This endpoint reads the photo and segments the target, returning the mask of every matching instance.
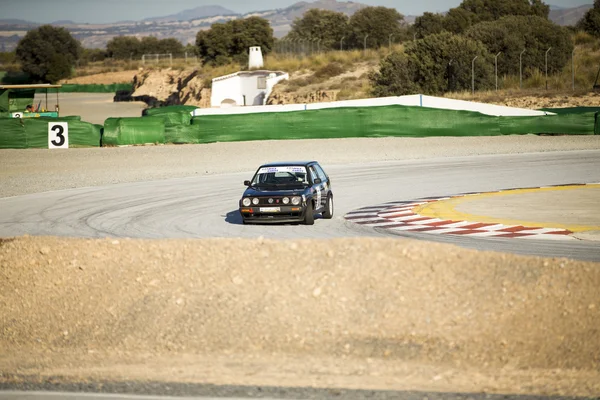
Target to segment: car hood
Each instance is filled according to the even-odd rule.
[[[252,188],[248,187],[244,192],[243,197],[254,196],[300,196],[305,194],[306,189],[283,189],[277,190],[256,188]]]

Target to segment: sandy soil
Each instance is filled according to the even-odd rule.
[[[496,92],[492,91],[475,93],[473,96],[471,93],[449,93],[445,97],[463,100],[481,102],[513,107],[533,109],[550,108],[587,107],[597,107],[600,103],[600,92],[579,92],[575,93],[567,92],[552,92],[538,91],[534,93],[526,91],[522,91],[502,91]]]
[[[390,239],[343,239],[322,241],[212,240],[93,240],[26,237],[0,240],[0,382],[15,381],[21,374],[61,375],[72,381],[96,378],[207,382],[228,384],[297,385],[443,391],[585,395],[600,395],[600,292],[599,264],[478,252],[446,245]]]
[[[64,84],[103,84],[126,83],[132,83],[134,76],[140,71],[136,70],[109,72],[90,75],[66,79],[60,82]]]

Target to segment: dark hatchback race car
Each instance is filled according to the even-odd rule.
[[[255,223],[301,222],[307,225],[314,225],[314,215],[320,213],[326,219],[331,219],[333,215],[333,193],[331,189],[331,181],[321,166],[315,161],[308,162],[285,162],[265,164],[259,167],[251,181],[245,181],[243,185],[248,186],[239,203],[239,208],[244,224]]]

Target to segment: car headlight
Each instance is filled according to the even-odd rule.
[[[245,198],[242,200],[242,204],[247,207],[251,205],[251,199],[249,198]]]
[[[285,205],[289,204],[290,200],[288,197],[284,197],[282,200],[283,204],[287,204]]]
[[[296,196],[292,198],[292,204],[295,205],[299,205],[302,199],[300,198],[302,197]]]
[[[254,205],[258,205],[259,201],[259,200],[258,198],[254,198],[252,201],[252,202]]]

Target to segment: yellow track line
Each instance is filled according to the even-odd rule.
[[[472,195],[467,195],[444,200],[437,201],[416,207],[412,211],[422,216],[444,220],[476,222],[483,223],[493,223],[507,225],[519,225],[529,227],[550,228],[565,229],[574,232],[595,231],[600,230],[600,226],[580,225],[563,224],[552,222],[529,221],[516,219],[496,218],[491,216],[477,215],[460,212],[456,209],[459,205],[467,202],[480,200],[492,197],[509,196],[529,193],[549,191],[580,190],[588,188],[600,188],[600,184],[589,184],[584,186],[566,186],[552,187],[510,190],[499,192],[484,193]]]

